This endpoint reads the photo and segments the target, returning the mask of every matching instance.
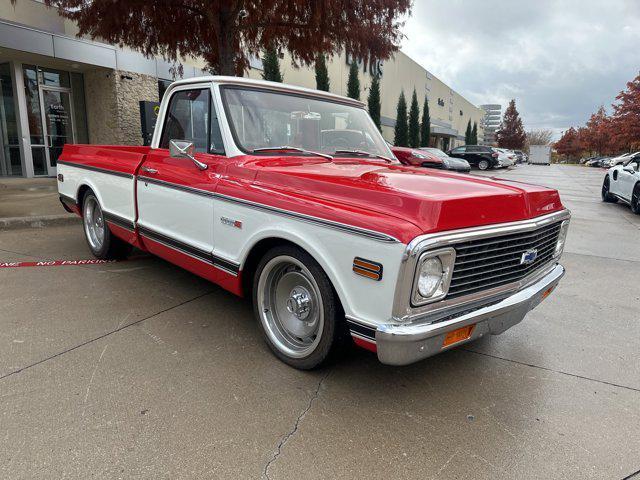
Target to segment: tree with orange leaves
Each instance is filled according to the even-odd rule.
[[[611,129],[616,143],[622,148],[630,150],[640,148],[640,73],[635,79],[627,83],[626,90],[622,91],[616,98],[616,103],[613,104],[614,111],[612,125]]]
[[[580,155],[583,150],[582,139],[580,138],[584,136],[584,131],[580,132],[573,127],[572,127],[565,131],[559,140],[553,145],[559,155],[563,155],[570,158],[574,158]]]

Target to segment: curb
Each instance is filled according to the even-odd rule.
[[[27,228],[39,228],[60,225],[68,225],[78,223],[82,220],[78,216],[69,214],[63,214],[59,215],[32,216],[28,217],[16,217],[0,218],[0,230]]]

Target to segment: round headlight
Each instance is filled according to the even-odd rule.
[[[422,297],[427,298],[431,297],[438,289],[442,281],[444,275],[442,262],[439,257],[431,257],[424,261],[421,266],[418,278],[418,292]]]

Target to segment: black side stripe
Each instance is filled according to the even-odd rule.
[[[238,274],[240,268],[239,264],[230,261],[216,256],[211,253],[190,245],[140,225],[138,227],[140,234],[174,249],[178,250],[195,258],[234,275]]]
[[[375,335],[376,331],[372,328],[355,322],[350,320],[347,320],[350,331],[355,334],[371,341],[375,342]]]
[[[57,163],[58,164],[64,165],[77,168],[93,171],[130,179],[134,177],[132,176],[134,175],[125,173],[87,165],[81,164],[72,163],[64,161],[58,160]]]
[[[225,195],[168,182],[144,176],[139,176],[138,180],[144,182],[175,189],[181,191],[207,197],[215,198],[220,200],[245,206],[246,207],[268,212],[295,219],[354,234],[385,242],[394,243],[399,241],[395,238],[382,233],[362,228],[352,226],[320,218],[294,212]]]
[[[103,215],[106,221],[114,224],[118,226],[126,229],[130,231],[134,231],[134,225],[133,221],[127,219],[112,213],[107,212],[103,210]]]
[[[145,176],[139,176],[136,178],[140,181],[170,188],[181,191],[198,195],[212,198],[216,196],[213,192],[208,191],[194,188],[165,181]]]

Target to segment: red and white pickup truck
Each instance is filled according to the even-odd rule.
[[[175,82],[164,95],[151,147],[66,145],[58,164],[58,189],[64,206],[82,217],[89,247],[98,258],[124,256],[131,245],[163,258],[209,280],[238,295],[252,297],[255,313],[269,346],[280,359],[297,368],[316,368],[348,341],[375,352],[382,363],[398,365],[408,364],[488,334],[498,334],[513,326],[550,293],[565,273],[558,261],[564,246],[570,216],[555,190],[524,184],[403,166],[394,157],[361,102],[328,93],[280,84],[232,77],[204,77]]]

